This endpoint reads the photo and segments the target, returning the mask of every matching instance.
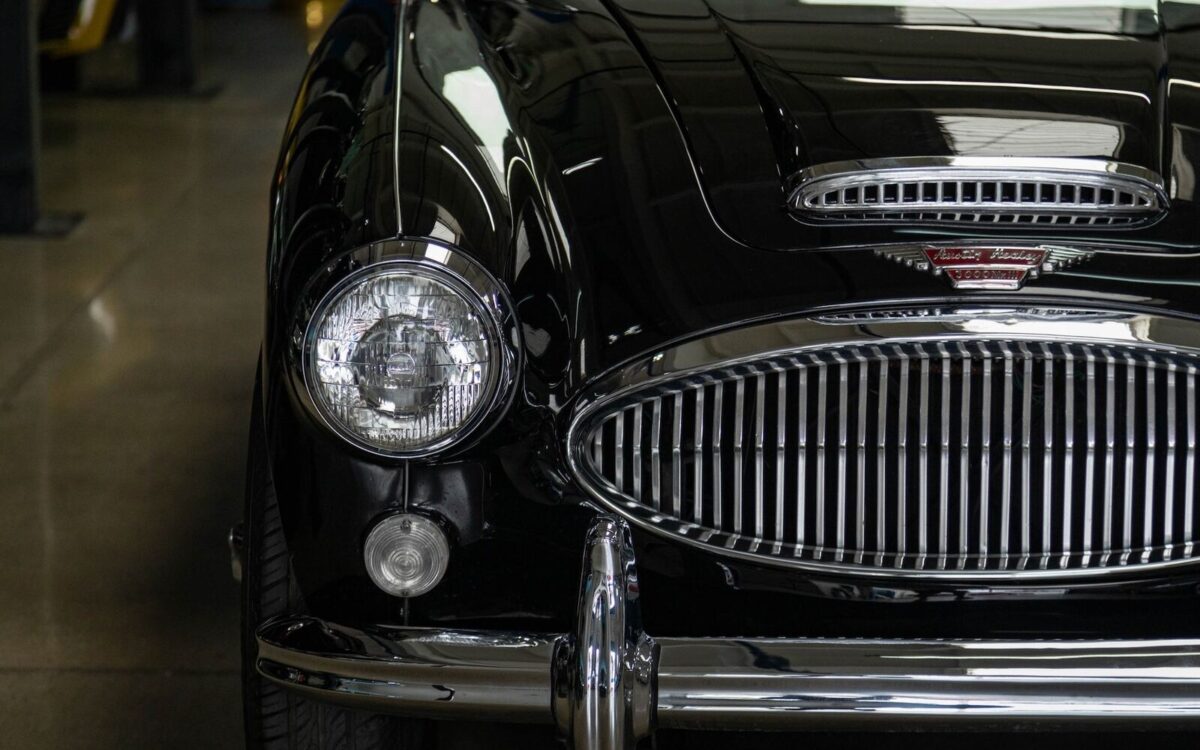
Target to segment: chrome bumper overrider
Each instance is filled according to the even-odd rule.
[[[636,571],[628,526],[618,518],[600,517],[588,535],[575,633],[563,635],[516,634],[392,627],[351,628],[308,617],[271,621],[258,630],[258,669],[263,676],[320,700],[373,711],[441,719],[471,719],[555,724],[576,750],[629,748],[657,728],[780,730],[920,722],[1026,723],[1042,721],[1054,724],[1152,721],[1161,726],[1200,721],[1200,639],[1140,641],[891,641],[887,640],[651,638],[641,630]]]

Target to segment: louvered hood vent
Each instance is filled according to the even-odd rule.
[[[792,210],[805,218],[820,221],[932,222],[1044,226],[1052,225],[1127,226],[1152,220],[1166,211],[1167,199],[1160,176],[1135,165],[1091,159],[915,157],[828,163],[804,170],[798,177],[790,199]]]

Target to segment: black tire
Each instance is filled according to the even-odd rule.
[[[304,612],[303,602],[296,591],[266,453],[259,395],[256,383],[249,442],[244,526],[245,554],[242,589],[242,673],[245,732],[247,750],[416,750],[427,746],[421,738],[423,722],[347,710],[304,699],[260,677],[255,667],[257,650],[254,635],[260,624],[276,616]]]

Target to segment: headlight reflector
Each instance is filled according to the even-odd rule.
[[[414,262],[398,262],[369,267],[335,287],[318,307],[308,325],[305,373],[308,389],[319,410],[337,431],[366,449],[395,456],[425,452],[446,445],[477,418],[495,390],[502,363],[498,330],[478,294],[453,274],[436,267]]]

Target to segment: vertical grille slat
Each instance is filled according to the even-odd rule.
[[[1104,503],[1101,552],[1101,566],[1106,567],[1110,558],[1113,545],[1114,493],[1115,458],[1116,446],[1115,426],[1116,422],[1114,418],[1117,406],[1115,395],[1116,383],[1116,361],[1110,352],[1105,351],[1105,357],[1107,384],[1105,417],[1106,415],[1105,470],[1103,496]]]
[[[868,401],[868,360],[856,351],[855,361],[858,367],[858,392],[856,408],[857,419],[855,460],[856,478],[855,551],[855,563],[861,563],[865,547],[866,525],[866,464]]]
[[[1197,365],[1186,356],[1122,346],[1062,342],[938,340],[845,347],[742,364],[629,395],[593,425],[580,451],[610,491],[652,511],[661,522],[677,519],[673,531],[704,543],[751,555],[806,560],[819,564],[925,573],[1002,573],[1113,569],[1192,558],[1196,535]]]
[[[633,449],[632,453],[633,497],[642,497],[642,477],[643,473],[642,454],[642,438],[643,412],[644,406],[641,402],[633,406]]]
[[[1171,559],[1174,536],[1175,501],[1176,476],[1178,469],[1177,423],[1176,412],[1178,401],[1177,390],[1178,366],[1173,361],[1167,365],[1167,407],[1166,411],[1167,425],[1167,449],[1164,500],[1164,508],[1162,518],[1162,524],[1164,559]]]
[[[683,511],[682,504],[682,463],[681,459],[682,439],[683,404],[683,394],[681,390],[674,395],[672,414],[672,427],[671,436],[672,458],[671,466],[672,472],[671,490],[672,500],[672,512],[677,517],[681,517]]]
[[[723,529],[723,483],[722,460],[723,415],[724,411],[723,406],[724,384],[718,381],[714,389],[712,463],[713,480],[712,489],[712,501],[713,525],[715,529]]]
[[[897,345],[896,350],[900,366],[898,416],[898,445],[897,478],[896,483],[898,495],[896,506],[897,523],[895,528],[896,544],[895,568],[903,568],[907,549],[907,494],[909,457],[908,452],[909,410],[903,406],[909,402],[910,394],[910,357]]]
[[[928,547],[929,521],[928,517],[929,489],[929,425],[930,421],[929,404],[930,378],[930,362],[927,352],[921,349],[919,384],[919,444],[918,481],[917,568],[925,569]]]
[[[744,444],[745,380],[744,376],[737,376],[735,380],[735,399],[734,408],[735,412],[733,440],[734,451],[733,455],[734,467],[733,474],[734,486],[732,522],[732,529],[735,534],[741,534],[743,530],[743,506],[745,490],[744,463]]]
[[[624,479],[624,440],[626,411],[622,410],[617,416],[615,422],[615,470],[616,482],[618,489],[624,489],[626,485]]]
[[[825,488],[826,454],[827,380],[827,366],[820,360],[816,360],[818,385],[817,396],[817,453],[815,459],[816,480],[813,501],[815,516],[813,543],[815,547],[814,553],[819,559],[824,551]]]
[[[952,373],[951,358],[944,344],[939,344],[940,364],[942,372],[940,440],[938,526],[938,548],[937,565],[938,569],[944,569],[947,561],[949,540],[948,528],[950,492],[949,487],[950,437],[951,413],[950,403],[951,395],[951,379]]]
[[[1143,497],[1148,499],[1144,504],[1142,562],[1149,562],[1154,545],[1154,512],[1158,496],[1155,490],[1155,465],[1157,442],[1157,421],[1155,388],[1157,379],[1154,360],[1146,357],[1145,373],[1146,413],[1146,438],[1144,490]]]
[[[657,509],[661,508],[661,438],[662,416],[662,398],[653,399],[651,429],[652,433],[651,440],[651,461],[652,501],[653,507]]]
[[[1031,502],[1031,491],[1032,473],[1031,468],[1032,446],[1032,398],[1034,389],[1033,382],[1033,357],[1023,342],[1019,347],[1023,361],[1022,392],[1021,469],[1021,512],[1020,527],[1021,553],[1018,564],[1018,569],[1025,569],[1031,553],[1031,533],[1032,529]]]
[[[1133,533],[1133,515],[1135,451],[1136,447],[1136,407],[1137,399],[1136,370],[1133,359],[1126,353],[1124,363],[1126,370],[1126,390],[1125,394],[1126,416],[1123,426],[1125,438],[1123,486],[1123,502],[1121,511],[1122,525],[1122,545],[1120,549],[1119,561],[1121,565],[1127,564],[1132,549]]]
[[[837,404],[838,428],[837,477],[836,495],[832,500],[834,505],[835,525],[835,560],[840,562],[845,545],[845,524],[847,497],[848,416],[849,408],[849,374],[846,360],[837,352],[833,354],[838,373],[838,400]]]
[[[754,531],[756,539],[762,539],[764,532],[764,500],[765,469],[764,462],[765,440],[766,376],[760,373],[756,377],[755,437],[754,460],[754,475],[755,479],[754,494]]]
[[[965,345],[959,344],[959,350],[962,358],[961,377],[961,443],[959,461],[959,502],[958,547],[959,557],[957,566],[960,570],[965,568],[970,555],[969,532],[969,513],[971,466],[970,467],[971,445],[972,404],[971,399],[972,371],[971,360]]]
[[[806,532],[807,490],[808,404],[808,367],[799,367],[799,376],[798,417],[797,466],[797,509],[796,532],[797,554],[801,554],[808,539]]]
[[[991,352],[981,345],[980,350],[983,373],[981,393],[982,402],[981,409],[983,423],[981,431],[981,453],[979,477],[979,496],[980,500],[979,525],[980,529],[977,565],[981,569],[986,568],[989,550],[989,520],[991,473],[992,427],[992,382],[993,361]]]
[[[1055,359],[1048,345],[1043,345],[1044,361],[1043,416],[1042,493],[1040,499],[1042,511],[1041,537],[1042,541],[1040,566],[1047,569],[1051,555],[1053,531],[1052,522],[1052,499],[1054,491],[1054,418],[1054,365]]]
[[[776,417],[776,462],[775,469],[774,538],[776,555],[780,549],[785,533],[784,523],[786,502],[785,481],[785,474],[787,450],[786,429],[788,413],[787,386],[787,371],[778,370]]]
[[[876,482],[877,491],[876,500],[876,544],[875,567],[883,566],[884,552],[887,543],[886,539],[888,480],[887,464],[888,460],[888,392],[890,383],[889,372],[889,363],[877,347],[871,350],[879,364],[877,431]]]
[[[1014,396],[1014,365],[1013,354],[1006,344],[1002,344],[1002,352],[1004,360],[1003,401],[1003,410],[1000,415],[1003,420],[1003,436],[1002,445],[1003,453],[1002,488],[1000,501],[1001,519],[999,544],[1000,566],[1004,570],[1008,569],[1009,550],[1010,520],[1012,509],[1012,487]]]

